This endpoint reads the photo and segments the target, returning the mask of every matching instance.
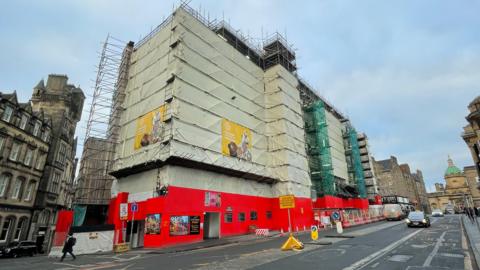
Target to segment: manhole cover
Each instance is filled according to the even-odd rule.
[[[391,256],[388,260],[390,261],[399,262],[406,262],[412,258],[412,256],[408,255],[395,255]]]

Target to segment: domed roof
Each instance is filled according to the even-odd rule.
[[[452,160],[449,155],[448,162],[448,167],[445,172],[445,176],[454,175],[462,174],[462,172],[459,168],[455,166]]]

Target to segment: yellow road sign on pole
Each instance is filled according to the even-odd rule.
[[[295,208],[295,199],[294,195],[283,195],[285,196],[280,196],[279,199],[280,205],[280,209],[286,209]]]
[[[318,227],[314,225],[312,225],[311,228],[311,236],[312,240],[318,240]]]

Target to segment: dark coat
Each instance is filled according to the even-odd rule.
[[[73,247],[75,244],[75,240],[76,240],[73,236],[69,236],[66,240],[62,251],[63,253],[67,252],[71,252],[73,251]]]

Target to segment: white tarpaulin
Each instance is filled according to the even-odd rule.
[[[98,252],[106,252],[113,251],[113,247],[114,231],[110,231],[86,232],[79,233],[75,233],[74,236],[77,240],[76,239],[76,244],[73,248],[73,253],[76,255],[97,253]],[[59,246],[60,247],[53,247],[49,255],[51,257],[59,257],[63,255],[62,252],[63,247]]]

